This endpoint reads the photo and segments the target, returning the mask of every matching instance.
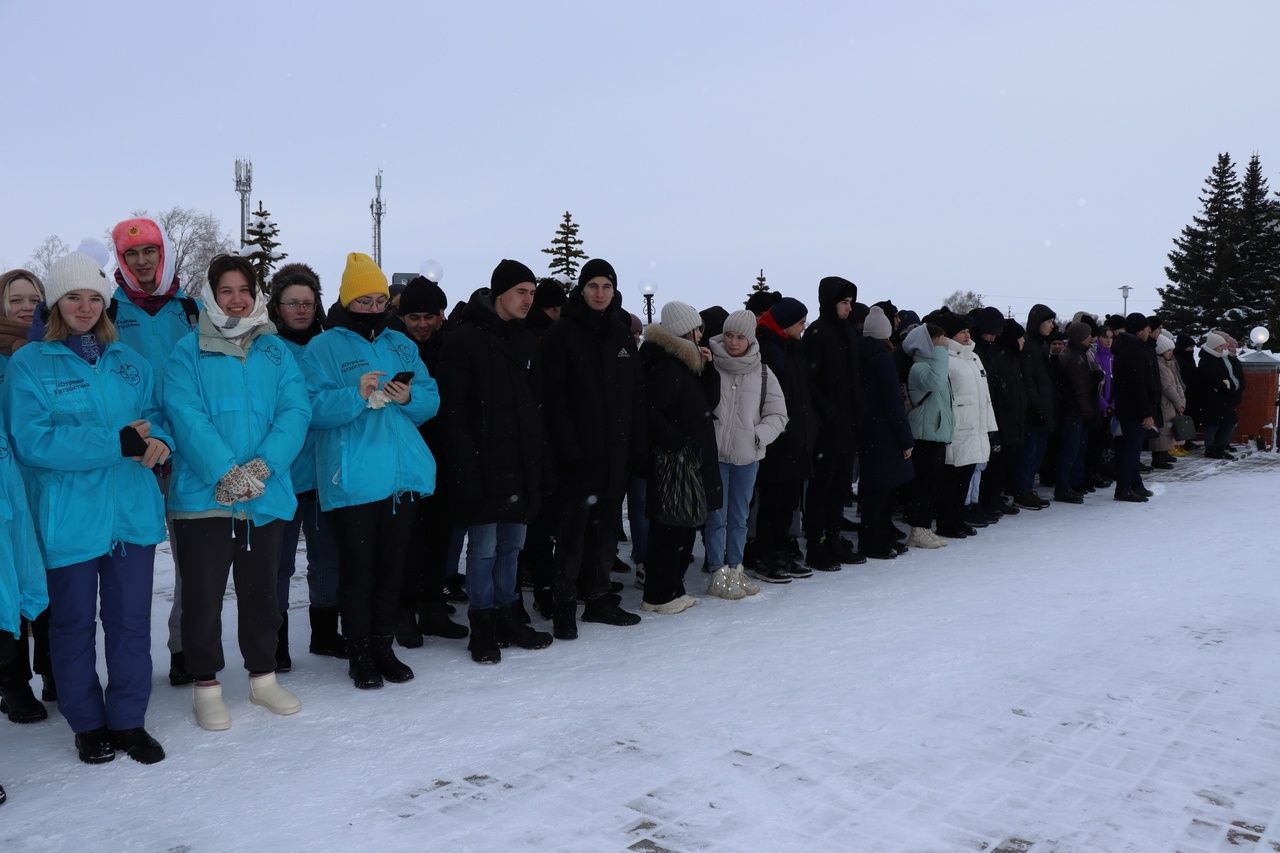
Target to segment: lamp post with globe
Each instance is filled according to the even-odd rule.
[[[643,299],[643,308],[646,318],[646,324],[652,324],[653,320],[654,299],[657,289],[657,284],[652,280],[643,280],[640,284],[640,289]]]

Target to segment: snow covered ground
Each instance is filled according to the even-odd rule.
[[[283,677],[305,704],[299,716],[280,719],[247,704],[245,678],[232,668],[224,674],[234,727],[224,733],[204,733],[192,721],[189,689],[169,688],[162,669],[172,568],[158,566],[153,624],[156,680],[148,723],[169,752],[166,762],[147,768],[122,757],[100,768],[80,764],[62,718],[24,728],[0,722],[0,779],[11,795],[0,811],[0,851],[472,850],[1137,851],[1280,850],[1280,592],[1272,546],[1277,457],[1257,456],[1235,464],[1187,464],[1145,505],[1119,505],[1104,497],[1007,519],[972,541],[802,580],[738,603],[709,600],[677,617],[649,617],[629,630],[583,624],[580,639],[537,652],[507,651],[496,668],[471,664],[463,642],[436,640],[401,655],[418,673],[414,682],[367,693],[352,689],[342,662],[307,655],[305,605],[294,610],[294,672]],[[235,660],[233,622],[228,619],[229,660]],[[700,593],[705,577],[693,569],[691,589]],[[305,602],[305,584],[296,577],[294,599]]]

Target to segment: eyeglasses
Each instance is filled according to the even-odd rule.
[[[293,301],[280,302],[281,307],[291,310],[314,310],[317,303],[313,302]]]
[[[356,304],[364,308],[372,308],[376,310],[383,310],[387,306],[389,301],[386,297],[378,296],[366,296],[352,300],[352,304]]]

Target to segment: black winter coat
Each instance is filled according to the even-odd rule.
[[[1198,370],[1193,353],[1189,352],[1184,349],[1180,349],[1175,352],[1175,358],[1185,389],[1185,395],[1186,401],[1185,414],[1191,417],[1197,425],[1204,423],[1202,408],[1203,391]]]
[[[852,324],[837,317],[834,303],[828,307],[821,292],[820,299],[824,306],[818,319],[804,331],[802,342],[803,350],[808,365],[811,399],[818,418],[816,448],[819,453],[835,453],[848,456],[854,452],[859,411],[858,399],[861,393],[859,385],[859,356],[858,337]]]
[[[685,339],[676,337],[660,325],[652,324],[647,329],[639,354],[644,369],[647,404],[647,422],[650,456],[656,448],[674,452],[687,445],[695,450],[701,462],[702,481],[709,512],[721,507],[723,499],[713,414],[720,397],[719,372],[703,359],[696,345]]]
[[[810,393],[808,370],[801,341],[783,337],[762,324],[757,329],[757,337],[762,359],[777,378],[785,398],[788,418],[786,429],[767,449],[759,471],[759,478],[764,482],[777,482],[809,479],[812,473],[813,456],[817,431],[817,421]]]
[[[630,474],[642,472],[646,456],[644,387],[641,365],[631,331],[614,317],[614,307],[601,312],[591,311],[576,291],[562,310],[561,318],[544,335],[541,346],[542,386],[546,430],[553,451],[558,490],[567,495],[598,495],[612,498],[624,495]]]
[[[1157,417],[1161,392],[1158,376],[1154,350],[1145,346],[1137,336],[1127,332],[1118,332],[1113,343],[1113,396],[1117,418],[1121,421],[1140,420]]]
[[[996,416],[997,427],[1003,436],[1006,427],[1005,422],[1009,417],[1008,407],[1011,401],[1005,378],[998,370],[999,348],[993,341],[984,340],[980,335],[974,337],[975,351],[981,362],[987,379],[993,411]]]
[[[1201,349],[1197,372],[1199,383],[1202,392],[1201,403],[1203,423],[1208,424],[1225,423],[1235,419],[1238,406],[1243,394],[1243,369],[1238,360],[1230,363],[1231,373],[1228,372],[1228,359],[1207,352]]]
[[[1005,395],[1005,402],[998,406],[993,394],[993,403],[1002,444],[1006,451],[1011,448],[1021,446],[1025,439],[1027,409],[1026,385],[1023,375],[1023,363],[1020,352],[1001,346],[993,349],[993,362],[996,374],[1000,379]]]
[[[1098,387],[1093,370],[1088,362],[1087,347],[1069,344],[1059,357],[1056,375],[1059,413],[1063,422],[1070,420],[1096,426],[1100,416],[1098,410]]]
[[[859,484],[882,490],[892,489],[912,480],[914,466],[902,453],[914,446],[914,438],[907,418],[896,367],[888,343],[864,336],[859,339],[862,396],[866,403],[858,439],[860,465]]]
[[[444,447],[438,456],[451,516],[460,524],[529,521],[537,512],[544,489],[544,428],[539,396],[535,340],[519,321],[501,321],[485,293],[474,297],[440,347],[437,378],[441,398],[440,435]]]
[[[1055,409],[1056,391],[1052,376],[1048,340],[1039,334],[1039,327],[1045,320],[1054,318],[1053,311],[1046,306],[1037,304],[1029,312],[1025,336],[1025,344],[1021,354],[1022,368],[1027,400],[1027,427],[1052,431],[1055,423]]]

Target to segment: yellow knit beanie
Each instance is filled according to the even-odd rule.
[[[348,254],[346,266],[342,276],[339,294],[340,303],[345,309],[354,299],[373,294],[380,294],[390,298],[387,278],[368,254],[353,252]]]

